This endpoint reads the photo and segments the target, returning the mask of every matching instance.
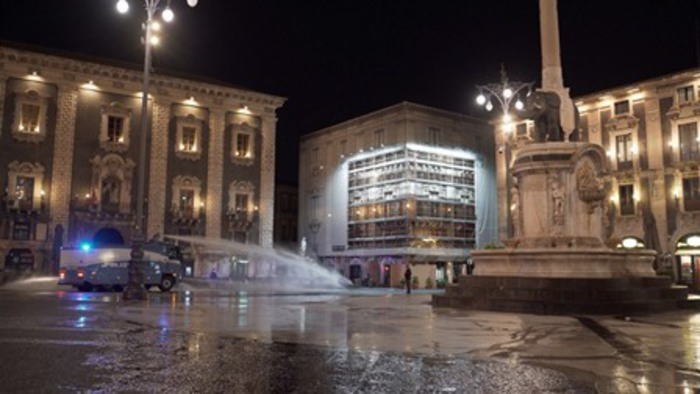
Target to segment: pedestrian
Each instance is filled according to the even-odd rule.
[[[407,268],[404,274],[404,277],[406,286],[406,290],[407,294],[410,294],[411,292],[411,286],[412,272],[409,265]]]

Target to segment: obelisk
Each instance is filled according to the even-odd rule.
[[[547,91],[556,93],[561,98],[560,116],[561,126],[568,140],[569,135],[575,130],[575,118],[574,105],[569,94],[569,89],[564,87],[560,55],[559,31],[558,22],[557,0],[540,0],[540,22],[541,44],[542,68],[542,86],[541,91]]]

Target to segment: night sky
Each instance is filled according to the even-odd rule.
[[[200,0],[196,9],[188,9],[184,0],[171,0],[177,18],[166,30],[154,61],[155,70],[169,70],[208,78],[288,98],[286,105],[278,112],[277,180],[297,182],[299,136],[405,100],[472,115],[488,116],[474,105],[475,85],[498,81],[500,64],[504,63],[512,80],[540,82],[538,0],[494,0],[486,1],[452,0],[332,0]],[[573,97],[697,66],[700,0],[560,0],[559,11],[564,81]],[[116,0],[0,0],[0,39],[142,65],[143,50],[139,42],[144,14],[142,0],[129,0],[132,10],[125,16],[115,11]]]

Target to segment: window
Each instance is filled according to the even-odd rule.
[[[621,101],[615,102],[614,107],[614,113],[616,116],[619,115],[628,114],[630,111],[629,101],[627,100],[623,100],[625,101]]]
[[[236,164],[248,166],[253,164],[256,152],[256,137],[259,130],[257,127],[244,122],[239,124],[233,124],[233,130],[231,150],[231,160]]]
[[[340,153],[341,157],[344,157],[347,153],[347,140],[341,140],[340,143]]]
[[[381,130],[376,130],[374,133],[374,146],[380,148],[384,146],[385,142],[385,132],[382,128]]]
[[[312,156],[311,154],[312,163],[315,165],[319,164],[320,155],[319,154],[319,149],[318,147],[314,147],[312,150]]]
[[[250,136],[246,134],[237,134],[235,156],[242,158],[249,158],[251,154],[250,149]]]
[[[180,188],[180,196],[179,200],[180,206],[180,212],[184,213],[187,217],[192,217],[194,213],[195,199],[195,191],[192,189]]]
[[[522,137],[527,136],[527,124],[525,123],[521,123],[516,126],[516,134],[517,136]]]
[[[679,145],[680,161],[687,161],[700,160],[700,138],[698,135],[696,122],[691,122],[693,123],[679,124]]]
[[[246,194],[236,194],[235,199],[235,210],[238,212],[247,212],[248,210],[248,195]]]
[[[175,154],[177,158],[188,160],[198,160],[201,156],[201,144],[202,146],[201,137],[203,121],[190,114],[190,115],[177,117],[177,132],[175,146]]]
[[[700,177],[696,176],[689,177],[683,178],[682,184],[683,188],[683,205],[685,211],[700,211]]]
[[[193,127],[183,127],[182,136],[181,146],[181,150],[188,151],[197,151],[196,138],[196,129]]]
[[[436,146],[440,146],[440,138],[441,130],[437,128],[432,127],[428,129],[428,144]]]
[[[249,214],[251,213],[251,206],[253,211],[257,211],[257,208],[254,204],[255,200],[254,187],[251,182],[243,181],[233,181],[229,187],[229,193],[228,214],[236,218],[241,218],[246,220],[250,220]]]
[[[108,116],[107,140],[112,143],[123,143],[124,141],[123,134],[124,118],[116,116]]]
[[[22,103],[21,108],[21,119],[19,127],[19,131],[31,133],[38,132],[40,131],[39,125],[40,115],[40,106],[36,104],[30,103]]]
[[[131,110],[122,106],[121,104],[117,102],[102,106],[101,111],[102,114],[99,140],[101,148],[107,151],[114,152],[125,152],[128,148]]]
[[[632,153],[633,155],[632,137],[631,133],[616,136],[616,142],[617,164],[619,170],[628,169],[632,169]]]
[[[28,210],[32,209],[33,205],[34,193],[34,178],[27,176],[17,176],[15,186],[15,199],[20,209]]]
[[[187,219],[198,219],[204,205],[204,199],[201,195],[201,182],[197,177],[181,176],[176,176],[173,181],[171,207],[171,211],[176,220],[184,218]]]
[[[12,129],[12,134],[15,139],[26,142],[42,142],[46,135],[46,128],[45,123],[48,98],[40,95],[35,91],[30,90],[25,92],[17,92],[15,102],[15,117]]]
[[[631,184],[619,185],[619,193],[620,215],[634,215],[635,213],[634,185]]]
[[[30,210],[41,209],[44,196],[42,186],[45,169],[40,163],[22,163],[14,161],[8,165],[8,182],[6,190],[11,201],[10,206],[17,209]]]
[[[678,99],[678,103],[681,104],[692,103],[694,100],[694,88],[691,84],[691,86],[687,86],[677,89]]]

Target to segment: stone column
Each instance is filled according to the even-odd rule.
[[[541,42],[542,66],[542,90],[557,90],[563,88],[563,79],[560,56],[559,32],[558,23],[557,0],[540,0],[540,20]]]
[[[76,121],[76,115],[79,91],[74,86],[58,86],[57,109],[53,163],[49,204],[52,221],[51,232],[58,224],[62,225],[68,235],[68,228],[70,209],[74,141]]]
[[[557,0],[540,0],[540,21],[541,43],[542,65],[542,91],[549,91],[557,93],[561,100],[560,115],[560,120],[561,126],[567,137],[575,130],[575,112],[574,105],[570,97],[568,89],[564,87],[563,80],[563,75],[560,58],[560,50],[558,21]]]
[[[223,195],[225,187],[222,185],[223,181],[224,147],[225,115],[224,111],[218,110],[211,110],[209,118],[209,133],[208,168],[207,183],[206,208],[206,228],[205,233],[208,238],[221,238],[222,208]]]
[[[168,127],[170,119],[170,102],[154,101],[152,109],[152,127],[149,177],[148,214],[146,228],[147,239],[152,238],[156,234],[164,235],[165,221],[165,214],[167,206],[166,197],[167,186],[168,142]]]
[[[262,117],[262,143],[260,201],[259,213],[260,245],[264,247],[273,247],[274,207],[275,157],[276,121],[276,117],[267,115]]]

